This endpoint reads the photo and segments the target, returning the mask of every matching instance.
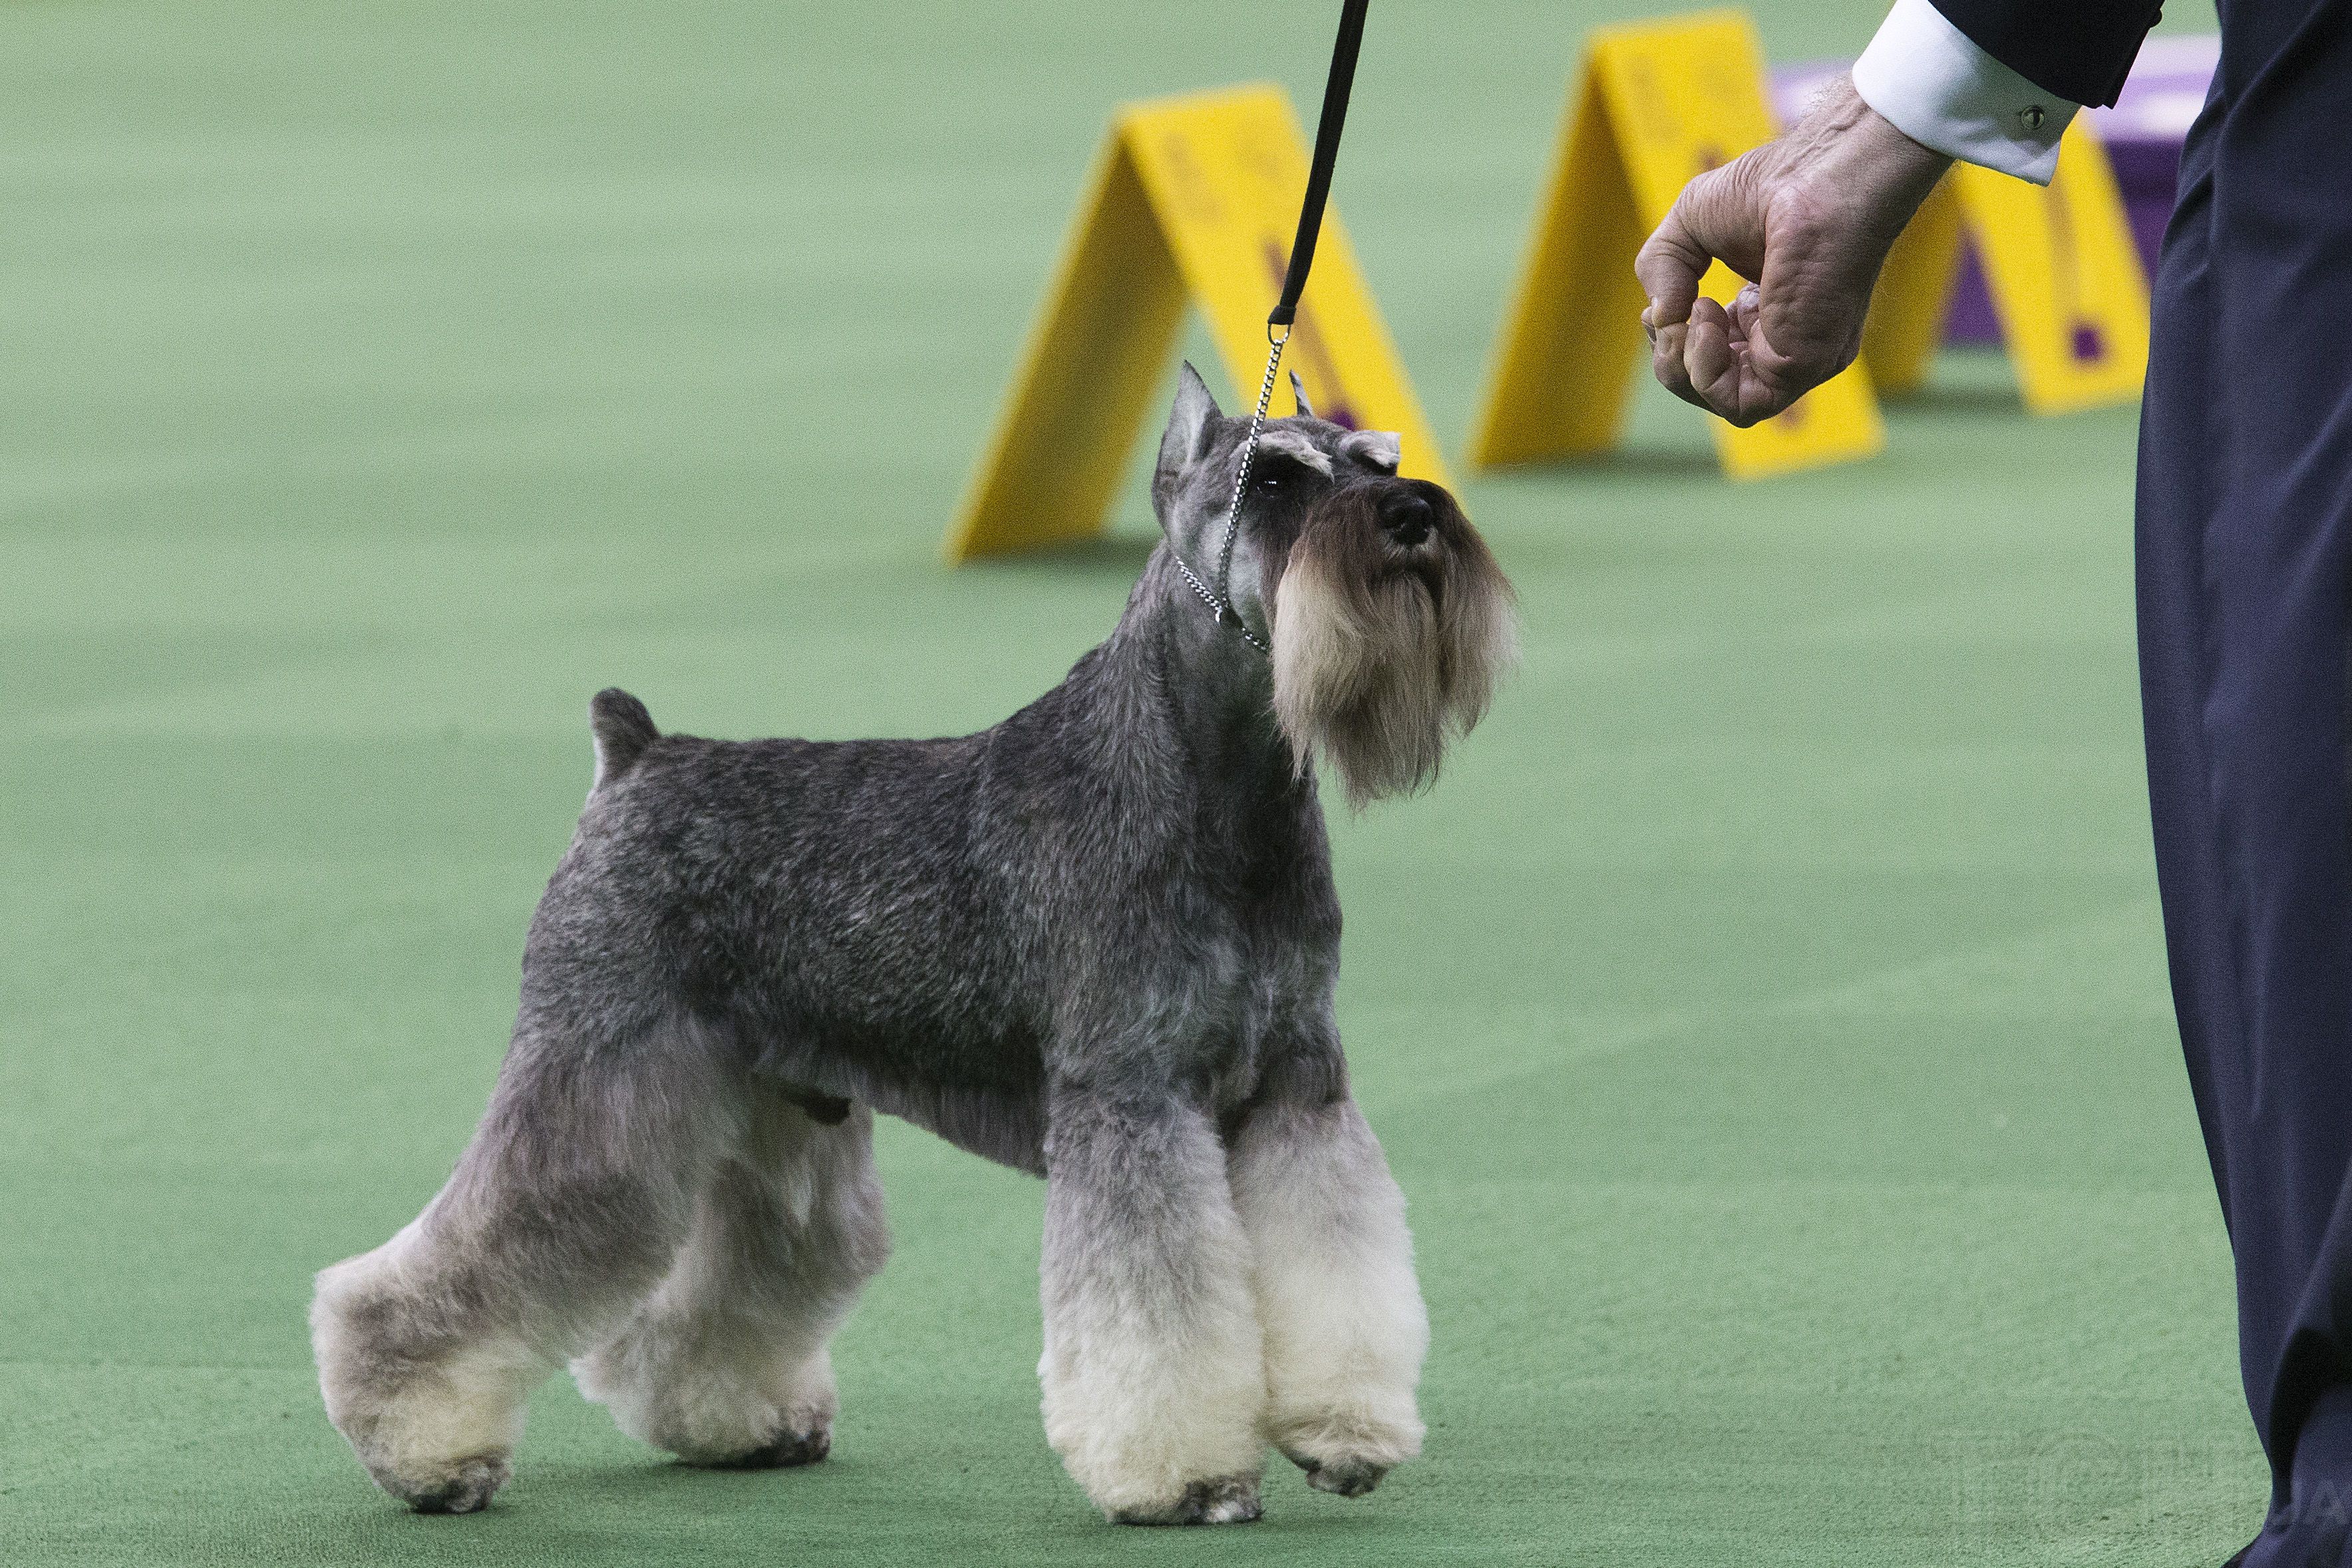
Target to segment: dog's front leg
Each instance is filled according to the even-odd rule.
[[[1414,1394],[1428,1340],[1427,1317],[1415,1276],[1402,1197],[1376,1140],[1353,1101],[1344,1095],[1318,1103],[1276,1098],[1255,1109],[1233,1141],[1231,1188],[1253,1251],[1269,1387],[1269,1436],[1318,1489],[1351,1497],[1370,1491],[1390,1468],[1418,1454],[1423,1434]]]
[[[1223,1150],[1209,1118],[1174,1095],[1112,1094],[1061,1084],[1051,1092],[1046,1153],[1049,1183],[1043,1258],[1044,1353],[1040,1369],[1047,1437],[1076,1480],[1113,1521],[1137,1523],[1221,1523],[1257,1518],[1265,1395],[1259,1327],[1252,1303],[1249,1245],[1233,1207]]]

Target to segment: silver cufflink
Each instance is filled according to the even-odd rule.
[[[2019,111],[2018,118],[2028,132],[2039,131],[2047,117],[2042,106],[2032,104]]]

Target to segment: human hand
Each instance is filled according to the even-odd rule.
[[[1843,79],[1783,136],[1690,182],[1635,260],[1635,271],[1651,300],[1641,319],[1653,342],[1654,374],[1675,394],[1743,428],[1777,414],[1854,361],[1877,275],[1895,239],[1948,168],[1951,160],[1914,141],[1874,112]],[[1698,294],[1699,280],[1716,258],[1750,280],[1727,308]]]

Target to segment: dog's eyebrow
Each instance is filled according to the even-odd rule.
[[[1331,477],[1334,471],[1330,456],[1304,434],[1293,430],[1268,428],[1262,434],[1260,444],[1265,450],[1276,451],[1316,470],[1327,478]]]
[[[1385,471],[1393,472],[1398,466],[1401,457],[1401,436],[1395,432],[1360,430],[1349,433],[1341,439],[1340,447],[1342,454]]]

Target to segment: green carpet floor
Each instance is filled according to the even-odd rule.
[[[2237,1396],[2226,1256],[2168,1016],[2139,768],[2131,647],[2127,412],[2036,422],[2017,412],[1999,361],[1950,360],[1870,465],[1746,487],[1714,477],[1696,416],[1645,392],[1629,454],[1601,467],[1474,484],[1467,499],[1525,599],[1526,669],[1433,796],[1333,824],[1349,929],[1340,1007],[1362,1098],[1410,1197],[1433,1323],[1427,1458],[1352,1505],[1271,1472],[1266,1522],[1248,1531],[1125,1533],[1099,1525],[1045,1448],[1035,1407],[1037,1186],[893,1125],[882,1144],[899,1249],[841,1341],[837,1457],[808,1473],[698,1474],[636,1448],[560,1380],[538,1398],[515,1484],[478,1519],[417,1520],[370,1489],[319,1409],[302,1324],[311,1270],[385,1238],[435,1190],[478,1112],[504,1044],[524,923],[589,782],[586,695],[623,682],[667,725],[721,735],[946,733],[982,726],[1044,688],[1113,622],[1148,538],[1139,492],[1099,549],[950,575],[934,556],[1109,108],[1119,98],[1273,73],[1311,102],[1331,7],[754,5],[133,5],[26,0],[0,8],[0,1563],[719,1563],[2213,1564],[2253,1532],[2264,1479]],[[1514,3],[1377,6],[1338,198],[1437,426],[1459,443],[1582,28],[1636,6]],[[1763,7],[1777,57],[1853,48],[1878,0]]]

